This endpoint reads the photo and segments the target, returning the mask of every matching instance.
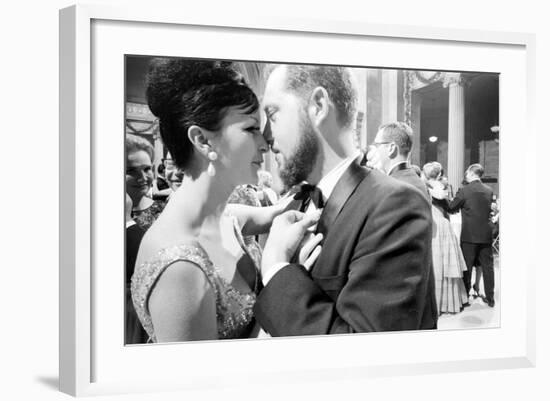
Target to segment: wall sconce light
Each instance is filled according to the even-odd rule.
[[[438,139],[439,138],[435,136],[431,136],[430,138],[429,136],[429,141],[433,143],[435,143]]]
[[[500,127],[497,125],[493,125],[495,126],[490,127],[491,132],[495,135],[494,140],[497,143],[499,143],[499,137]]]

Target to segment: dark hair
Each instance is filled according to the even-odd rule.
[[[193,153],[193,148],[187,136],[188,129],[194,124],[210,131],[218,131],[229,107],[238,107],[246,113],[254,113],[259,107],[257,98],[253,91],[247,86],[242,75],[232,68],[231,62],[174,58],[156,58],[151,61],[147,81],[146,95],[150,110],[159,120],[160,133],[164,144],[168,149],[177,167],[184,169],[188,167]]]
[[[330,100],[334,103],[337,113],[337,119],[342,127],[349,127],[353,120],[356,110],[356,94],[352,82],[351,74],[348,68],[333,66],[295,65],[286,65],[286,78],[289,89],[297,93],[304,99],[310,96],[311,92],[317,87],[323,87],[328,93]]]
[[[400,155],[406,156],[410,153],[413,143],[413,132],[411,128],[406,124],[402,122],[392,122],[380,126],[378,130],[383,132],[383,137],[387,140],[392,141],[398,146]]]
[[[125,145],[126,157],[134,152],[141,151],[145,151],[149,156],[152,162],[154,158],[154,149],[152,145],[148,140],[141,137],[137,135],[131,134],[126,134],[125,139]]]
[[[479,164],[475,163],[477,164],[473,164],[468,167],[467,171],[469,171],[476,175],[476,176],[480,178],[483,176],[484,172],[484,171],[483,167]]]
[[[162,175],[163,173],[164,175],[165,169],[165,165],[162,163],[158,165],[157,169],[157,173]]]

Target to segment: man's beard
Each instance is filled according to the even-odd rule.
[[[300,123],[299,141],[292,155],[284,159],[284,164],[279,171],[280,178],[287,189],[302,182],[307,180],[308,175],[312,172],[319,153],[319,143],[312,125],[304,110],[301,114]]]

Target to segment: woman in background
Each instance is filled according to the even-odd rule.
[[[467,269],[458,240],[453,232],[447,211],[448,207],[448,188],[443,184],[446,180],[442,178],[442,165],[437,162],[431,162],[423,166],[423,173],[430,193],[432,197],[432,215],[433,219],[432,242],[432,253],[435,281],[436,297],[439,314],[460,312],[468,303],[468,298],[462,278],[463,272]]]
[[[152,199],[153,173],[153,166],[152,161],[154,157],[154,153],[153,146],[145,139],[133,134],[126,134],[125,144],[126,156],[126,192],[130,197],[133,205],[131,215],[133,219],[140,228],[145,231],[149,228],[157,217],[163,210],[165,203],[159,200],[155,201]]]

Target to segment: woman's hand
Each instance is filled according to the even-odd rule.
[[[448,192],[444,187],[439,181],[435,181],[431,180],[429,182],[428,190],[430,194],[433,198],[441,200],[443,199],[447,199],[448,197]]]
[[[298,200],[294,199],[296,193],[295,191],[291,191],[281,197],[277,203],[272,206],[276,211],[275,217],[278,215],[283,213],[289,210],[298,210],[301,205],[302,200]]]

